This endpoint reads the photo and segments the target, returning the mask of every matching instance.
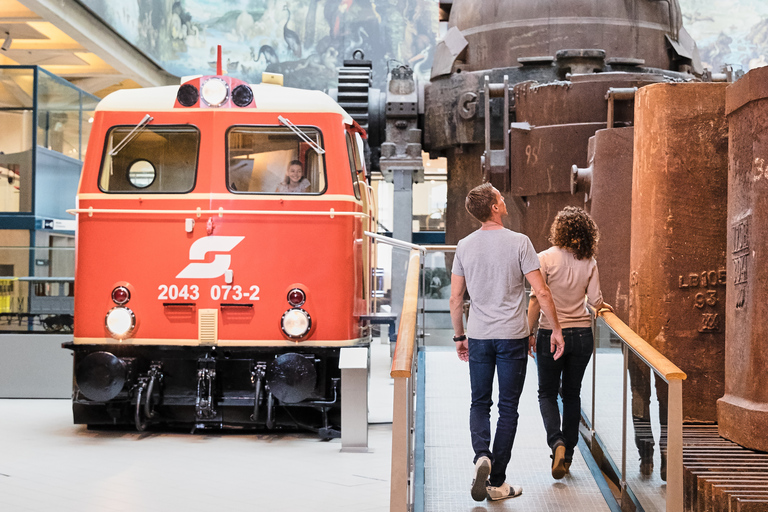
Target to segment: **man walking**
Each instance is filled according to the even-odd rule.
[[[504,228],[501,219],[508,214],[503,196],[489,182],[470,190],[465,202],[466,210],[482,224],[481,228],[459,241],[452,268],[450,310],[457,352],[460,359],[469,362],[471,388],[470,431],[474,453],[475,472],[471,490],[472,499],[479,501],[485,499],[498,500],[519,496],[523,488],[510,485],[505,481],[518,421],[518,405],[526,374],[529,331],[525,308],[524,277],[530,283],[545,314],[553,320],[550,348],[557,360],[564,351],[564,342],[551,293],[540,272],[538,257],[528,237]],[[498,408],[499,414],[494,441],[491,449],[490,413],[494,374],[498,373],[499,391]],[[463,299],[465,291],[469,292],[471,303],[466,336],[463,323]]]

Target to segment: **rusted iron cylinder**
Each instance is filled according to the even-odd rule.
[[[597,256],[599,264],[601,287],[605,301],[612,305],[617,316],[624,322],[628,322],[629,302],[630,245],[634,127],[598,130],[590,142],[592,155],[590,159],[592,163],[591,214],[600,231],[599,252]]]
[[[725,394],[718,402],[718,423],[720,435],[748,448],[768,451],[768,309],[768,230],[765,220],[768,216],[768,86],[768,68],[759,68],[751,71],[726,90],[726,111],[729,128],[729,159],[727,268],[728,272],[726,314]]]
[[[726,271],[726,234],[727,124],[725,118],[725,84],[705,83],[665,83],[647,86],[638,91],[635,101],[635,133],[631,225],[629,326],[686,373],[688,377],[683,386],[683,420],[713,422],[717,420],[716,405],[724,390],[724,370]]]

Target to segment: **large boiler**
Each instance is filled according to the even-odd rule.
[[[467,191],[485,179],[491,181],[516,208],[510,208],[511,227],[529,234],[537,250],[545,250],[548,227],[557,211],[566,205],[584,205],[584,195],[572,195],[572,166],[587,167],[589,138],[609,125],[609,110],[615,127],[632,126],[632,101],[606,96],[611,89],[630,89],[665,80],[689,80],[702,71],[695,44],[682,26],[679,2],[636,1],[501,0],[486,2],[453,1],[449,12],[447,33],[437,49],[430,82],[425,89],[424,147],[432,153],[447,156],[450,180],[445,242],[453,244],[475,228],[463,205]]]

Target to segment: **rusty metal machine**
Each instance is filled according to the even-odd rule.
[[[592,207],[606,240],[621,240],[629,230],[629,200],[622,203],[613,200],[620,195],[629,198],[631,183],[633,100],[637,88],[664,81],[690,81],[703,72],[695,44],[682,25],[682,17],[677,0],[598,0],[498,0],[480,3],[466,0],[440,2],[441,18],[447,22],[447,32],[437,46],[429,83],[418,83],[404,66],[391,70],[387,91],[379,91],[366,84],[348,106],[368,105],[371,116],[358,119],[361,124],[384,113],[386,129],[376,128],[376,134],[387,134],[380,148],[371,143],[375,169],[379,150],[381,171],[395,186],[395,215],[393,237],[410,242],[411,223],[410,212],[412,184],[424,178],[418,154],[422,148],[433,156],[447,157],[449,180],[446,219],[446,243],[453,244],[476,228],[476,223],[463,207],[467,191],[486,180],[492,182],[504,195],[510,210],[509,227],[527,234],[538,251],[548,248],[547,233],[556,212],[568,205]],[[608,303],[616,304],[620,318],[628,320],[629,240],[611,247],[621,254],[600,266]],[[613,193],[610,202],[602,206],[590,187],[594,179],[595,190],[607,185]],[[339,100],[345,106],[342,90],[347,79],[340,76]],[[345,70],[355,69],[355,62],[345,61]],[[606,161],[602,174],[592,172]],[[593,138],[600,129],[612,131]]]
[[[371,148],[385,178],[395,183],[395,238],[410,240],[410,209],[398,206],[398,192],[409,204],[411,184],[423,178],[419,150],[447,158],[449,177],[445,243],[453,244],[478,227],[463,207],[467,191],[488,180],[504,194],[510,213],[508,227],[528,234],[538,251],[547,248],[548,229],[557,211],[570,204],[587,208],[602,231],[600,265],[603,294],[622,319],[688,373],[684,414],[688,421],[717,422],[718,406],[722,431],[744,445],[767,448],[756,439],[766,402],[764,387],[725,379],[725,358],[752,377],[765,366],[756,341],[764,338],[752,318],[762,313],[752,291],[761,279],[750,251],[760,243],[752,220],[759,209],[764,166],[752,141],[731,150],[731,174],[752,176],[730,185],[730,196],[744,197],[728,213],[729,244],[727,251],[725,202],[727,155],[725,84],[701,82],[731,81],[731,76],[715,77],[702,69],[695,43],[684,29],[678,0],[499,0],[484,2],[440,1],[441,16],[448,28],[436,51],[429,83],[418,83],[406,65],[391,70],[387,90],[361,89],[361,98],[386,126],[375,132],[383,144]],[[766,103],[756,77],[728,94],[731,137],[744,135],[761,118],[755,110]],[[649,394],[650,376],[634,370],[633,391]],[[742,340],[725,349],[726,328]],[[750,411],[745,426],[734,419],[746,409]],[[640,400],[633,417],[647,417]]]
[[[484,180],[492,182],[516,208],[510,208],[510,227],[528,233],[538,251],[546,248],[548,229],[557,211],[566,205],[584,205],[584,194],[572,195],[572,166],[587,168],[587,143],[595,132],[608,126],[621,127],[632,126],[632,95],[618,93],[665,80],[689,80],[702,70],[695,45],[682,26],[678,2],[602,0],[598,1],[548,0],[500,0],[489,2],[456,1],[442,6],[449,12],[447,33],[437,49],[430,82],[425,88],[424,147],[432,153],[448,157],[449,183],[446,243],[454,243],[475,228],[463,205],[467,191]]]

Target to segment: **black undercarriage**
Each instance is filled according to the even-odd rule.
[[[261,431],[313,431],[323,438],[339,437],[341,396],[339,361],[340,348],[302,347],[234,347],[225,349],[209,346],[77,345],[67,342],[63,347],[74,351],[73,411],[75,423],[92,427],[113,426],[145,430],[246,428]]]

